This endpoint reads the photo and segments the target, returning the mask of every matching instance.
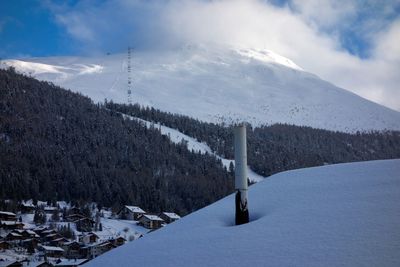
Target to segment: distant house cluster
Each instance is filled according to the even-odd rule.
[[[74,206],[62,201],[51,203],[30,200],[13,203],[7,203],[11,205],[16,213],[4,210],[0,212],[0,267],[7,266],[78,266],[112,249],[122,245],[129,241],[142,237],[144,233],[158,229],[181,218],[178,214],[172,212],[150,213],[137,206],[129,205],[124,205],[115,213],[108,209],[98,209],[95,203]],[[13,260],[5,260],[3,254],[14,253]],[[112,226],[119,225],[113,233],[109,234],[110,221]],[[105,219],[108,223],[107,230],[103,230],[102,223]],[[138,232],[128,234],[130,230],[138,229]],[[103,213],[108,214],[107,220]],[[96,216],[91,216],[93,211]]]
[[[0,211],[0,257],[3,251],[9,250],[25,252],[31,255],[35,254],[40,261],[30,262],[25,259],[21,261],[5,261],[0,258],[0,266],[77,266],[112,249],[124,244],[127,240],[121,236],[104,240],[100,240],[99,235],[89,230],[94,228],[95,221],[89,217],[84,215],[81,209],[74,207],[67,210],[59,223],[65,228],[51,229],[49,225],[40,225],[33,227],[28,227],[33,224],[24,225],[21,218],[12,212]],[[37,207],[31,204],[22,204],[20,209],[27,213],[32,213],[37,211]],[[74,236],[73,231],[70,230],[72,224],[76,230],[78,227],[89,231],[79,231],[79,236]],[[43,209],[50,213],[54,213],[54,209]]]
[[[157,214],[148,213],[144,211],[144,210],[137,206],[133,206],[125,205],[117,212],[117,216],[121,219],[138,221],[138,224],[148,229],[152,229],[152,230],[160,228],[165,225],[173,222],[181,218],[178,214],[171,212],[164,212]]]

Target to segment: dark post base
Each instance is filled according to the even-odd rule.
[[[238,225],[244,224],[249,222],[249,214],[247,206],[247,199],[244,204],[241,199],[241,194],[239,190],[238,190],[235,197],[236,212],[235,213],[235,224]]]

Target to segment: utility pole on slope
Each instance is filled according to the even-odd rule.
[[[243,123],[234,127],[234,145],[235,167],[235,188],[236,192],[235,199],[235,224],[237,225],[244,224],[249,222],[248,199],[248,193],[247,170],[247,159],[246,136],[246,127]]]
[[[132,50],[130,46],[128,48],[127,63],[128,81],[127,94],[128,104],[132,104],[132,91],[131,84],[132,86],[131,71],[131,62]]]

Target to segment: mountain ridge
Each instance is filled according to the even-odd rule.
[[[164,111],[185,115],[209,122],[229,124],[245,120],[255,126],[283,123],[346,132],[381,130],[400,130],[400,113],[362,98],[348,91],[335,86],[302,69],[293,62],[270,51],[261,49],[191,46],[186,46],[182,49],[163,51],[134,51],[132,58],[132,101],[145,106],[154,107]],[[35,63],[46,64],[38,65],[7,60],[3,62],[2,66],[13,66],[21,72],[29,73],[36,78],[49,81],[61,86],[87,95],[96,102],[101,102],[107,99],[119,103],[127,103],[127,60],[125,54],[115,54],[92,58],[68,57],[37,58],[27,59]]]

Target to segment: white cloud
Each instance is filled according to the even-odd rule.
[[[340,1],[329,0],[324,2],[313,0],[294,0],[282,8],[257,0],[227,0],[205,1],[200,0],[154,1],[144,1],[112,0],[101,4],[93,4],[79,5],[74,8],[57,12],[56,16],[59,22],[64,25],[70,34],[85,44],[88,49],[116,49],[125,47],[130,42],[145,47],[157,45],[165,46],[188,42],[211,42],[264,47],[291,59],[303,68],[337,85],[369,99],[400,111],[400,82],[399,43],[400,19],[393,18],[399,1]],[[370,57],[363,59],[349,53],[342,46],[340,33],[344,30],[354,31],[371,41]]]
[[[353,16],[357,12],[356,5],[355,1],[341,0],[331,1],[311,0],[293,0],[291,5],[295,11],[299,12],[308,22],[315,23],[317,28],[330,28],[338,25],[338,23],[347,20]]]

